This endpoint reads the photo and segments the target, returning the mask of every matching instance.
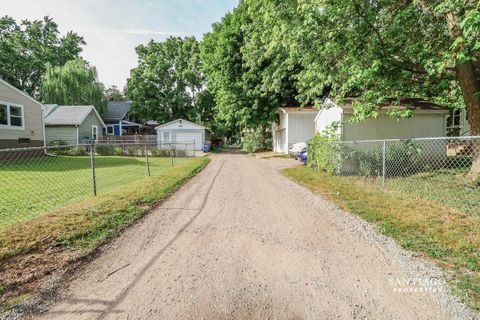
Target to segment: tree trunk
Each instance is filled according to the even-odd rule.
[[[466,107],[471,134],[473,136],[480,136],[480,99],[475,95],[480,93],[480,75],[477,74],[473,61],[469,61],[464,63],[458,63],[456,66],[456,76],[461,88]],[[480,141],[475,139],[472,143],[473,161],[468,177],[470,180],[475,181],[480,178]],[[448,26],[450,34],[454,40],[464,35],[458,25],[458,17],[453,13],[448,13],[447,18]]]

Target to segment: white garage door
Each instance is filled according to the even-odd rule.
[[[176,135],[176,142],[191,142],[195,141],[195,150],[202,150],[203,146],[202,134],[201,133],[191,132],[177,132]]]

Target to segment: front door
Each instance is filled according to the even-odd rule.
[[[120,126],[118,125],[114,125],[114,135],[116,136],[120,136]]]

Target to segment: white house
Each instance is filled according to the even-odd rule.
[[[299,142],[308,142],[313,136],[315,132],[315,128],[314,121],[315,117],[318,112],[315,108],[306,106],[301,108],[295,107],[288,107],[280,108],[277,113],[277,122],[273,124],[272,130],[273,136],[273,151],[287,154],[290,146]]]
[[[158,126],[154,129],[157,131],[157,141],[160,143],[182,143],[187,142],[194,143],[195,147],[195,150],[202,150],[204,142],[210,139],[210,134],[209,130],[205,127],[183,119],[178,119]]]
[[[333,124],[340,124],[337,130],[340,140],[345,141],[375,140],[384,139],[406,139],[428,137],[441,137],[446,136],[447,119],[449,115],[449,109],[443,107],[429,102],[409,99],[404,101],[399,105],[382,105],[378,107],[379,113],[378,117],[355,123],[350,123],[353,113],[353,105],[354,99],[346,99],[344,103],[338,104],[330,99],[326,99],[324,103],[324,107],[318,112],[314,120],[316,133],[322,133]],[[415,114],[410,118],[397,120],[387,115],[387,111],[394,109],[412,109]]]

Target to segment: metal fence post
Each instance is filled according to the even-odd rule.
[[[97,194],[96,180],[95,169],[94,149],[94,144],[91,144],[90,147],[91,168],[92,175],[93,193],[95,197]]]
[[[144,150],[145,150],[145,154],[147,167],[147,175],[150,177],[151,176],[150,167],[148,152],[147,143],[145,143]]]
[[[174,161],[172,147],[172,143],[170,143],[170,151],[171,163],[173,167],[174,165]]]
[[[382,155],[383,153],[382,160],[382,189],[384,189],[385,185],[386,167],[386,150],[387,144],[385,140],[383,142],[383,150]]]

